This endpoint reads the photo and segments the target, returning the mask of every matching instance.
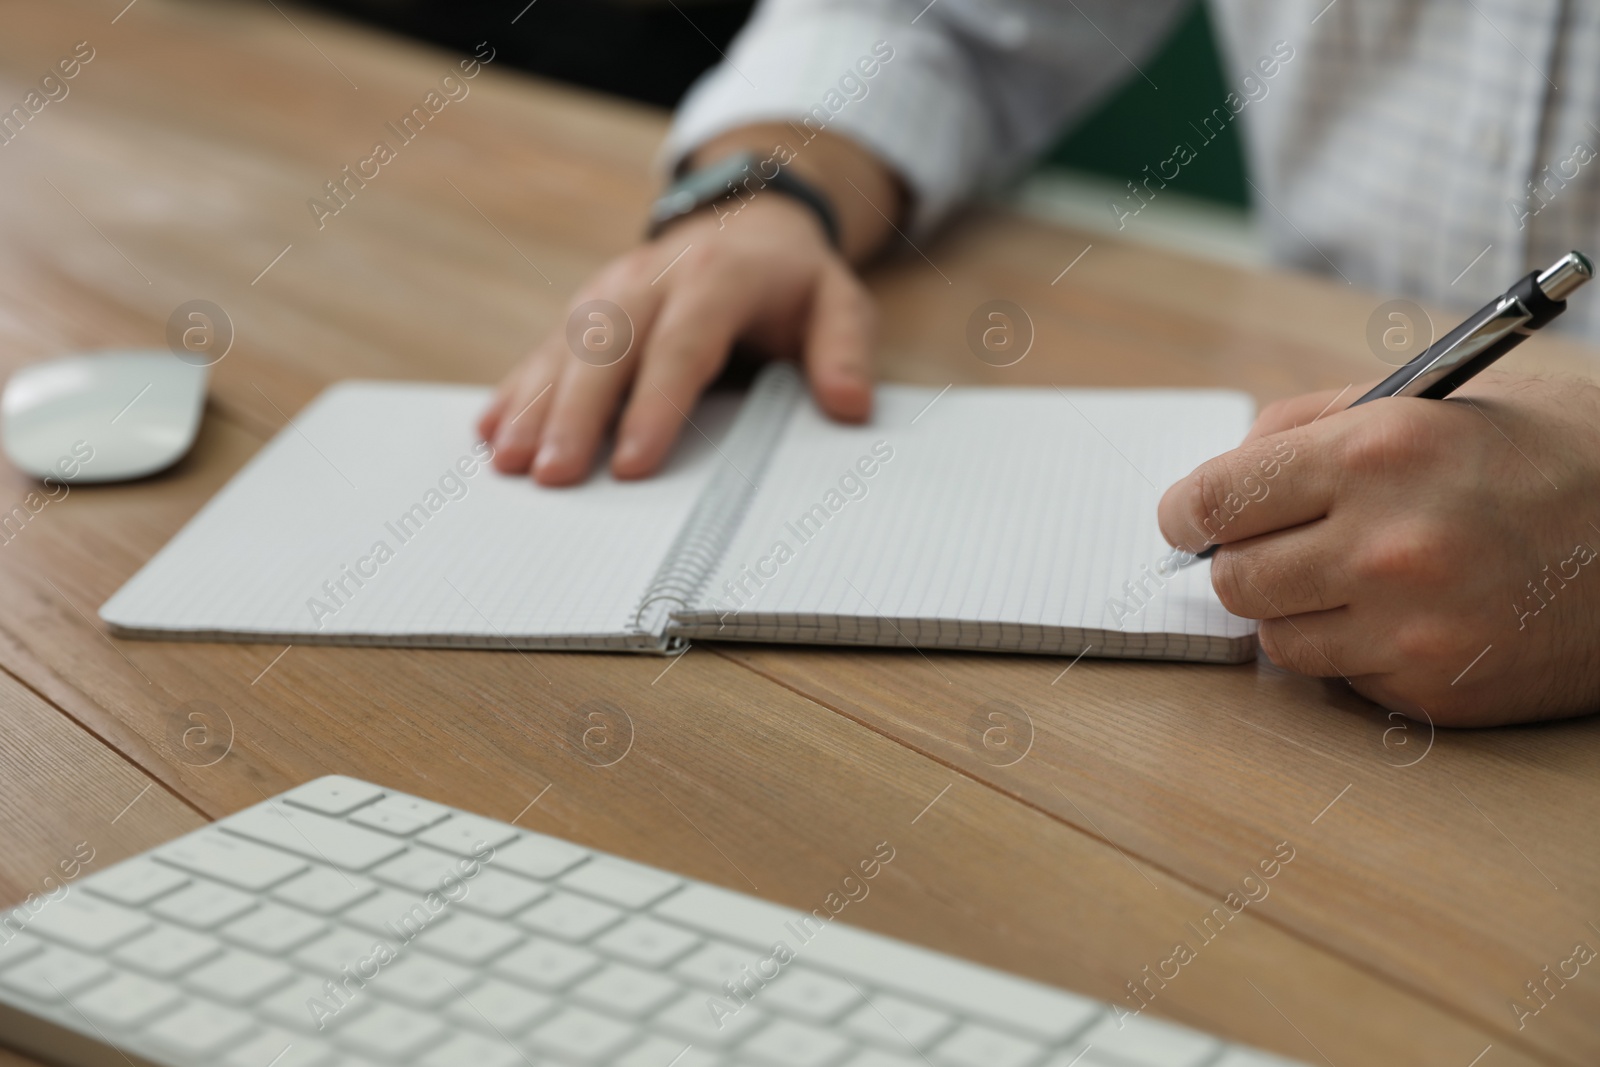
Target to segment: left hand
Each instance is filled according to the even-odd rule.
[[[1236,615],[1260,620],[1260,646],[1275,664],[1302,674],[1345,678],[1356,690],[1392,709],[1446,726],[1482,726],[1577,715],[1600,710],[1600,388],[1587,382],[1485,374],[1448,401],[1394,398],[1329,412],[1333,391],[1271,404],[1239,448],[1209,461],[1167,490],[1159,508],[1161,528],[1169,543],[1194,552],[1216,541],[1211,580],[1223,604]],[[1339,401],[1345,405],[1368,388],[1357,385]]]

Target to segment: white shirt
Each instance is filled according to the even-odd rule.
[[[1185,100],[1196,135],[1129,178],[1139,187],[1107,208],[1108,219],[1137,227],[1137,208],[1207,145],[1206,135],[1224,122],[1240,123],[1255,204],[1276,259],[1379,291],[1474,309],[1529,270],[1546,266],[1571,248],[1600,255],[1600,4],[1574,0],[1211,0],[1229,97]],[[900,174],[914,194],[913,233],[927,233],[964,198],[1015,173],[1071,123],[1139,69],[1185,7],[1185,0],[806,0],[764,0],[721,64],[698,81],[677,114],[665,151],[671,160],[724,130],[752,122],[790,120],[797,134],[787,147],[803,156],[806,134],[824,128],[865,145]],[[1600,291],[1575,297],[1561,325],[1600,341]]]

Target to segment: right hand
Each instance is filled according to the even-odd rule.
[[[744,342],[771,358],[799,358],[820,408],[837,419],[860,422],[870,414],[872,400],[870,362],[874,324],[872,300],[845,260],[831,247],[817,219],[805,206],[770,188],[757,193],[734,214],[738,200],[719,205],[723,218],[709,208],[676,221],[654,240],[615,259],[578,292],[571,307],[600,298],[621,306],[632,323],[633,341],[625,356],[609,366],[593,366],[569,350],[565,321],[503,380],[477,428],[495,449],[494,466],[503,473],[529,472],[541,485],[569,485],[586,479],[618,409],[622,413],[609,466],[617,478],[643,478],[661,468],[702,390],[719,374],[735,342]]]

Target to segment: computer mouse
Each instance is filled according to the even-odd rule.
[[[112,350],[74,355],[22,367],[10,376],[0,397],[0,442],[11,461],[21,470],[39,479],[50,478],[78,483],[119,481],[149,475],[169,467],[186,453],[195,439],[204,403],[208,368],[185,362],[166,350]]]

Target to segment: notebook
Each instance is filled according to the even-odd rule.
[[[699,404],[663,472],[649,480],[620,482],[600,468],[581,486],[551,490],[493,470],[471,427],[490,395],[480,386],[350,381],[328,388],[253,458],[183,529],[100,609],[112,632],[129,637],[437,647],[678,651],[698,639],[856,645],[1236,662],[1254,655],[1254,623],[1229,615],[1211,590],[1208,562],[1183,566],[1156,529],[1156,505],[1164,488],[1205,459],[1233,447],[1251,423],[1251,399],[1226,391],[879,386],[870,422],[844,426],[819,413],[793,367],[774,364],[742,395],[712,394]]]

